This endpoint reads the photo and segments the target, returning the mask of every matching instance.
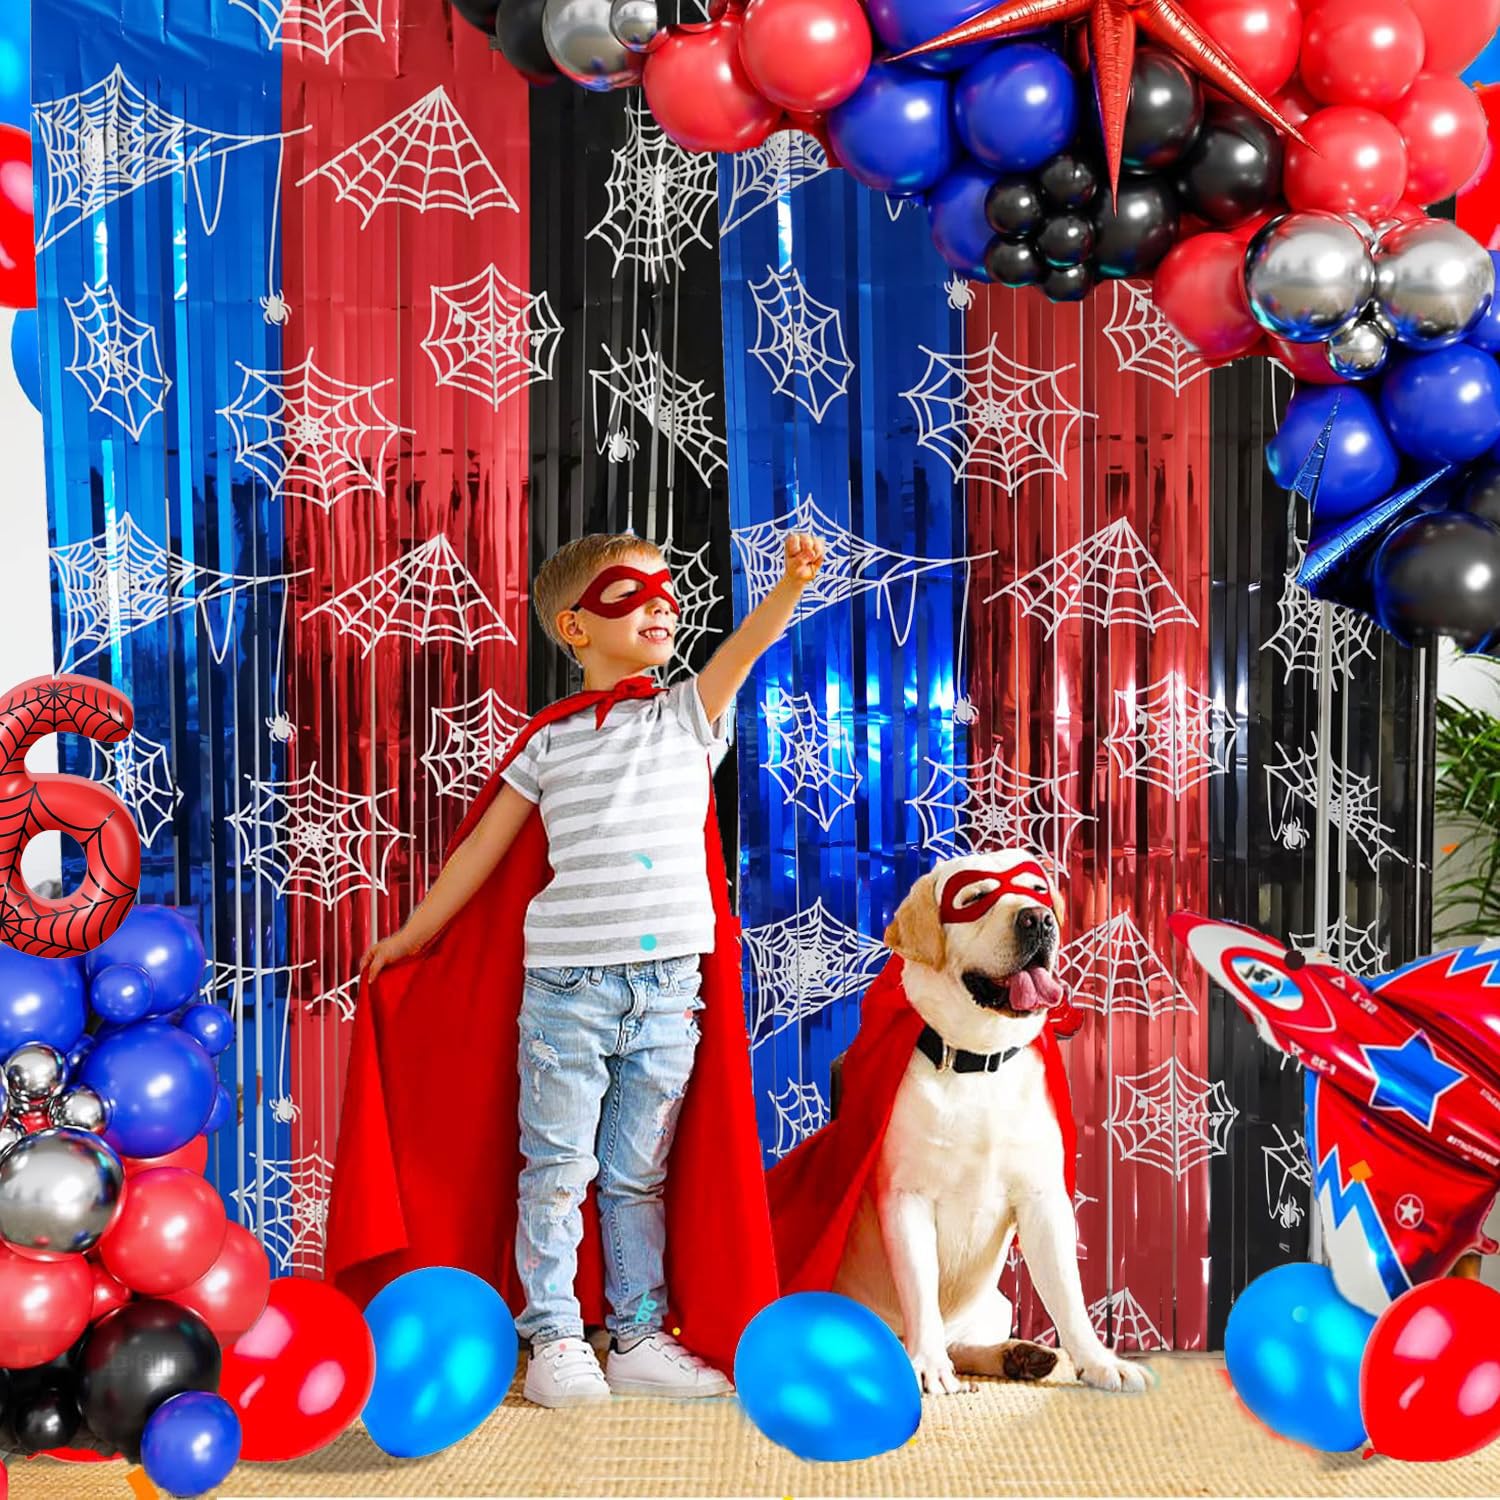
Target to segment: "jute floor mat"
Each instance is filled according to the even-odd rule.
[[[1158,1357],[1151,1362],[1160,1384],[1144,1396],[1110,1396],[1069,1385],[1035,1387],[987,1383],[972,1395],[928,1401],[917,1438],[900,1451],[870,1461],[837,1465],[800,1462],[759,1435],[732,1400],[692,1404],[618,1400],[605,1407],[570,1413],[544,1411],[524,1403],[517,1387],[481,1430],[448,1452],[420,1461],[392,1461],[356,1429],[320,1454],[294,1464],[242,1465],[221,1490],[221,1500],[239,1496],[765,1496],[769,1497],[860,1496],[1500,1496],[1500,1444],[1469,1459],[1434,1466],[1318,1455],[1273,1438],[1239,1409],[1217,1358]],[[70,1466],[39,1460],[12,1464],[10,1493],[18,1500],[132,1499],[124,1464]]]

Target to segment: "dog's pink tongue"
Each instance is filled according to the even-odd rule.
[[[1059,1004],[1063,998],[1063,986],[1052,973],[1044,969],[1026,969],[1016,974],[1009,980],[1009,1002],[1013,1010],[1021,1013],[1044,1007],[1051,1008]]]

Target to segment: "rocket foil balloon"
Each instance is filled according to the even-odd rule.
[[[1172,918],[1171,927],[1209,977],[1232,995],[1268,1044],[1302,1062],[1306,1071],[1306,1138],[1329,1265],[1342,1296],[1375,1316],[1413,1286],[1445,1274],[1471,1249],[1490,1254],[1498,1248],[1481,1230],[1500,1186],[1500,943],[1436,955],[1366,984],[1326,962],[1316,962],[1249,928],[1184,914]]]

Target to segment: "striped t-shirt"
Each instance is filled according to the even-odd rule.
[[[540,729],[503,772],[504,781],[540,807],[554,879],[530,902],[525,921],[526,968],[603,966],[706,953],[714,947],[714,917],[705,864],[705,830],[711,774],[725,755],[724,720],[710,724],[693,678],[651,699],[624,700],[611,708],[601,728],[589,710]]]

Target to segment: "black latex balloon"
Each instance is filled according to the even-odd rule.
[[[1383,541],[1373,563],[1372,576],[1377,615],[1382,626],[1410,642],[1431,633],[1449,637],[1465,650],[1490,650],[1500,644],[1500,528],[1474,515],[1451,512],[1418,516],[1401,524]]]
[[[1054,215],[1046,221],[1036,239],[1037,249],[1045,260],[1053,267],[1075,266],[1088,259],[1093,249],[1095,234],[1093,223],[1089,218],[1077,213],[1063,213]]]
[[[1177,195],[1163,178],[1122,179],[1116,200],[1112,203],[1108,193],[1102,193],[1094,215],[1095,235],[1093,258],[1101,277],[1122,278],[1148,274],[1157,266],[1176,242],[1180,216]]]
[[[1204,125],[1182,162],[1177,183],[1185,205],[1207,222],[1220,226],[1235,226],[1261,211],[1279,195],[1281,184],[1283,157],[1280,135],[1250,110],[1230,101],[1215,101],[1208,106]]]
[[[504,0],[495,19],[495,34],[499,48],[505,58],[528,82],[539,85],[550,83],[560,76],[545,45],[542,24],[545,0]]]
[[[81,1417],[75,1391],[69,1386],[55,1384],[46,1386],[18,1400],[8,1413],[8,1424],[18,1447],[28,1453],[40,1453],[53,1448],[70,1446],[81,1425]]]
[[[1048,268],[1040,283],[1041,289],[1050,300],[1056,302],[1072,302],[1081,300],[1093,287],[1097,279],[1095,269],[1088,261],[1073,266]]]
[[[1037,282],[1046,268],[1044,263],[1030,242],[1024,239],[997,237],[991,241],[985,256],[985,270],[994,281],[1013,288],[1031,285]]]
[[[1123,133],[1122,164],[1127,170],[1143,172],[1159,171],[1176,163],[1193,142],[1203,120],[1203,98],[1196,79],[1184,64],[1162,49],[1147,47],[1137,50],[1133,66],[1131,88]]]
[[[1015,237],[1033,233],[1043,223],[1044,209],[1040,194],[1033,180],[1023,177],[1010,177],[997,180],[986,197],[986,216],[991,228],[999,235]]]
[[[452,9],[470,25],[487,34],[493,33],[497,13],[500,7],[500,0],[451,0]]]
[[[1068,151],[1055,156],[1043,166],[1037,176],[1038,183],[1047,202],[1054,208],[1076,210],[1090,207],[1099,192],[1102,175],[1096,162],[1082,152]]]
[[[1459,509],[1500,527],[1500,464],[1488,463],[1471,472],[1465,483],[1459,499]]]
[[[217,1391],[222,1357],[217,1339],[198,1315],[170,1301],[143,1298],[109,1314],[91,1329],[80,1360],[79,1395],[83,1414],[94,1434],[135,1457],[146,1422],[157,1407],[172,1396],[191,1390]]]

